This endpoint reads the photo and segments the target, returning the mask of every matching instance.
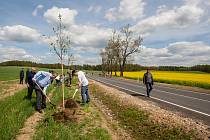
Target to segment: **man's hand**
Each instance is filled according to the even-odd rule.
[[[77,84],[77,88],[78,90],[81,86],[81,83],[79,81]]]

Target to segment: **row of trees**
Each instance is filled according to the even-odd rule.
[[[210,73],[210,65],[198,65],[190,67],[182,66],[155,66],[149,68],[153,70],[170,71],[197,71],[206,72]],[[54,69],[58,69],[60,68],[60,64],[59,63],[55,64],[47,64],[37,63],[29,61],[8,61],[0,63],[0,66],[17,66],[34,67],[45,68]],[[83,65],[72,65],[70,69],[84,70],[97,71],[102,71],[102,64],[98,65],[91,65],[85,64]],[[139,71],[144,70],[149,67],[142,66],[138,64],[126,64],[124,68],[124,71]],[[69,68],[69,65],[64,65],[65,70],[66,69]],[[119,69],[119,65],[116,65],[117,69]]]
[[[112,74],[112,73],[114,70],[116,75],[116,71],[120,70],[120,76],[123,76],[123,73],[125,69],[126,63],[129,63],[127,62],[132,61],[132,58],[133,54],[138,53],[140,52],[143,39],[142,37],[137,35],[130,29],[130,25],[129,24],[125,26],[119,31],[115,30],[112,33],[112,35],[107,44],[107,47],[104,48],[100,54],[102,58],[102,70],[108,72],[108,74]]]

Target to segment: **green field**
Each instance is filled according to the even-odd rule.
[[[24,68],[24,72],[26,72],[27,68],[31,69],[30,68],[32,67],[23,67],[9,66],[0,66],[0,81],[14,80],[19,79],[19,75],[21,68]],[[51,69],[45,68],[37,68],[37,70],[41,70],[48,71]],[[61,73],[61,70],[59,69],[52,69],[59,73]],[[65,69],[64,72],[65,73],[68,71]]]

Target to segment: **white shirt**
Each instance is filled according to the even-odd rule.
[[[78,79],[81,84],[81,86],[87,86],[88,85],[88,81],[86,77],[85,76],[84,72],[80,71],[78,73]]]

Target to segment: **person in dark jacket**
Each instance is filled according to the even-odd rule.
[[[28,72],[28,74],[27,81],[26,81],[28,89],[28,93],[27,97],[30,101],[32,97],[33,90],[35,90],[35,84],[32,79],[33,79],[33,78],[36,73],[36,68],[32,68],[31,71]]]
[[[25,80],[25,84],[27,84],[29,72],[30,72],[29,67],[26,72]]]
[[[147,71],[144,75],[143,78],[143,82],[146,86],[147,92],[147,97],[150,97],[150,92],[152,91],[153,87],[152,88],[153,84],[153,77],[148,68]]]
[[[68,86],[71,86],[72,82],[72,76],[73,78],[72,74],[72,70],[68,70],[67,74],[69,75],[68,84]]]
[[[20,78],[20,84],[23,84],[24,74],[24,69],[22,68],[20,72],[20,76],[19,74]]]

